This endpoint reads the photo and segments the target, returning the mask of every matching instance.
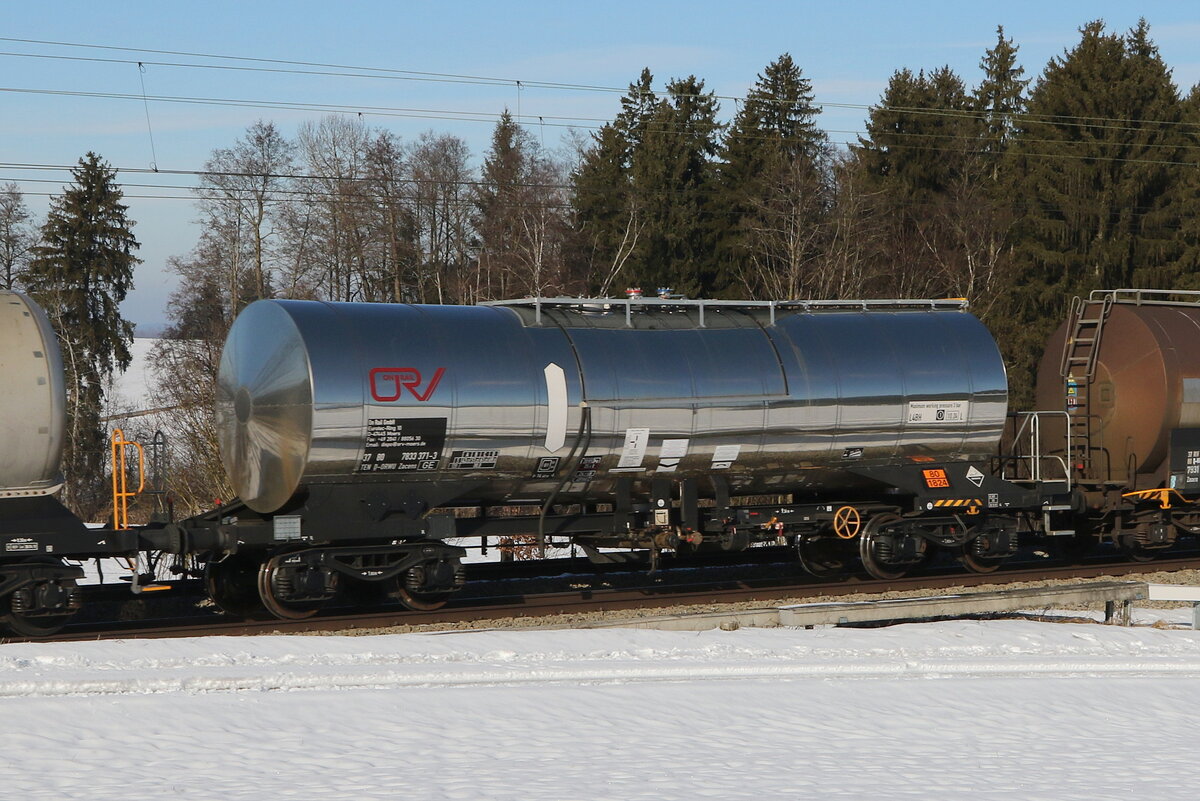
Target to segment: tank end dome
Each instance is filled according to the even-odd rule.
[[[310,363],[305,343],[292,317],[278,303],[258,300],[240,313],[227,336],[219,368],[216,392],[215,425],[224,468],[236,494],[252,509],[266,514],[278,510],[292,497],[300,485],[312,439],[313,393]]]

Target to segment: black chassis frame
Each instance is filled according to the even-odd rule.
[[[306,553],[304,560],[345,569],[348,560],[391,553],[408,554],[437,542],[435,551],[421,551],[426,561],[456,557],[462,550],[438,541],[453,537],[507,537],[539,533],[544,537],[566,537],[588,546],[673,548],[672,532],[698,532],[702,537],[740,530],[752,541],[768,541],[786,535],[826,531],[838,506],[852,505],[865,514],[888,510],[900,513],[912,533],[937,541],[937,527],[958,523],[979,524],[992,517],[1009,517],[1069,502],[1063,486],[1046,484],[1032,489],[999,479],[982,463],[953,461],[903,464],[859,465],[851,471],[874,482],[876,488],[838,496],[822,493],[786,505],[734,506],[728,483],[723,476],[618,478],[608,511],[599,512],[587,504],[575,504],[579,511],[552,515],[531,504],[529,515],[458,517],[452,514],[428,514],[436,507],[487,507],[471,497],[486,481],[399,484],[313,484],[277,512],[262,515],[237,502],[143,535],[151,547],[173,553],[227,554],[246,549],[289,549]],[[944,472],[946,486],[930,488],[924,472],[933,469]],[[290,518],[298,521],[299,531],[285,532],[279,524]],[[700,504],[701,485],[711,491],[712,505]],[[641,483],[641,497],[635,498],[634,481]],[[356,577],[372,580],[364,571]]]
[[[0,499],[0,600],[31,583],[54,582],[69,586],[84,574],[80,567],[60,563],[61,558],[80,559],[131,556],[144,549],[216,559],[245,550],[288,555],[288,563],[327,569],[366,583],[389,581],[415,566],[447,563],[465,556],[465,549],[442,541],[450,537],[505,537],[539,533],[543,538],[564,537],[581,544],[594,560],[609,561],[595,549],[605,546],[659,549],[680,547],[680,535],[695,532],[700,540],[733,535],[732,546],[827,533],[837,508],[850,504],[865,515],[889,510],[901,515],[898,532],[949,545],[963,542],[963,533],[952,543],[944,536],[945,527],[1007,526],[1021,514],[1073,508],[1075,501],[1064,484],[1019,485],[1000,479],[981,463],[951,461],[907,464],[857,465],[851,471],[874,482],[877,488],[839,496],[823,493],[782,505],[733,505],[727,481],[722,476],[639,479],[641,494],[635,499],[633,476],[620,477],[607,512],[582,503],[574,513],[537,515],[456,517],[452,514],[429,514],[436,506],[487,506],[471,497],[486,481],[399,484],[313,484],[275,513],[257,514],[238,500],[189,519],[130,530],[90,529],[51,496]],[[930,488],[925,471],[942,470],[946,486]],[[712,505],[700,504],[701,484],[711,491]]]
[[[250,549],[326,551],[322,559],[344,564],[346,558],[373,553],[421,553],[428,559],[458,556],[462,549],[440,542],[446,538],[528,535],[536,527],[546,536],[628,539],[631,532],[668,527],[712,535],[737,526],[759,526],[771,518],[796,532],[827,526],[838,505],[853,505],[865,512],[892,509],[922,527],[957,521],[979,522],[983,516],[1036,512],[1073,503],[1064,485],[1044,484],[1032,488],[998,479],[981,463],[952,461],[855,466],[851,471],[878,484],[878,490],[847,494],[845,498],[824,494],[785,505],[733,506],[727,481],[720,475],[677,479],[650,476],[648,498],[634,499],[632,476],[619,478],[609,512],[597,512],[582,504],[578,513],[542,515],[539,526],[532,515],[509,517],[456,517],[451,514],[427,514],[438,506],[482,506],[470,496],[487,483],[483,480],[395,485],[334,484],[312,485],[275,513],[261,514],[236,501],[179,522],[123,531],[87,528],[53,497],[0,499],[0,564],[8,573],[31,556],[86,558],[134,555],[140,548],[214,557]],[[944,470],[948,486],[930,489],[923,470]],[[700,505],[701,483],[711,488],[712,506]],[[63,565],[64,578],[81,576],[80,569]]]
[[[141,535],[148,548],[175,554],[193,554],[214,562],[229,554],[252,551],[272,556],[286,554],[286,567],[325,569],[368,584],[386,582],[419,565],[433,565],[460,559],[467,551],[441,541],[455,535],[454,518],[425,514],[437,504],[479,484],[460,482],[448,482],[436,485],[393,486],[379,485],[313,485],[274,513],[258,513],[236,500],[213,510]],[[427,590],[453,590],[457,586],[441,581]],[[429,575],[453,580],[453,571],[435,571]]]
[[[0,499],[0,603],[13,593],[33,585],[51,583],[71,588],[84,574],[83,567],[61,563],[64,558],[76,560],[135,555],[139,547],[139,536],[137,531],[106,528],[89,528],[51,495]]]

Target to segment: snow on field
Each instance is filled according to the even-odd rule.
[[[504,631],[359,637],[265,637],[0,646],[0,786],[4,799],[129,799],[165,794],[174,799],[722,799],[741,798],[1102,799],[1193,799],[1200,781],[1194,741],[1200,697],[1200,632],[1012,621],[909,624],[885,629],[749,630],[690,633],[618,630]]]
[[[156,379],[156,372],[151,363],[152,350],[160,340],[152,338],[135,337],[130,345],[131,364],[123,373],[117,373],[113,378],[113,384],[107,395],[107,401],[112,413],[123,411],[140,411],[153,408],[154,404],[151,397],[151,391]]]

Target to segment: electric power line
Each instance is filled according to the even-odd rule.
[[[183,56],[216,60],[278,65],[282,67],[239,67],[231,65],[172,62],[154,62],[143,59],[106,59],[94,57],[31,53],[0,52],[1,56],[104,63],[142,64],[167,67],[268,72],[334,77],[385,78],[512,87],[614,93],[627,93],[631,88],[505,77],[485,76],[327,63],[141,48],[134,48],[59,41],[0,37],[0,41],[87,49]],[[1027,112],[1011,112],[1004,117],[1015,120],[1026,119],[1092,126],[1103,123],[1197,127],[1196,123],[1167,120],[1138,120],[1129,118],[1031,114]],[[912,108],[892,107],[896,110],[914,113],[991,118],[995,115],[988,110]],[[823,107],[868,110],[881,107],[877,105],[842,103],[814,99],[810,105],[818,110]],[[702,95],[677,94],[679,98],[707,96],[718,100],[745,101],[749,96],[706,93]],[[339,72],[285,69],[281,66],[320,68]],[[756,100],[764,102],[796,103],[756,96]]]
[[[34,89],[0,87],[0,92],[128,100],[145,103],[148,99],[158,102],[279,110],[317,111],[334,114],[363,116],[363,115],[461,121],[491,122],[500,116],[491,112],[453,111],[371,106],[348,106],[332,104],[176,96],[146,96],[124,93]],[[1077,145],[1081,147],[1128,147],[1130,143],[1123,141],[1085,141],[1062,139],[1024,139],[1023,141],[1038,144]],[[921,138],[967,142],[977,141],[976,137],[943,133],[922,133],[891,130],[886,132],[886,138],[903,137]],[[1200,145],[1146,142],[1140,147],[1188,151],[1200,149]],[[1110,158],[1109,160],[1194,166],[1188,161]],[[543,117],[538,118],[543,124],[561,128],[599,130],[604,125],[573,125],[562,122],[545,123]],[[726,138],[733,137],[753,141],[774,141],[776,137],[769,135],[728,134]],[[647,123],[643,129],[645,133],[656,132],[674,133],[677,128]],[[550,116],[550,119],[608,123],[598,118]],[[825,133],[843,133],[861,136],[869,135],[869,131],[834,129]],[[861,142],[829,140],[833,144],[860,146]],[[918,113],[922,110],[908,110],[903,113]],[[1110,127],[1105,130],[1134,130]],[[1104,160],[1103,156],[1084,156]],[[957,152],[948,148],[939,148],[948,152]]]

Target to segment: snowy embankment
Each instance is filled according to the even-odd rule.
[[[749,630],[695,633],[613,630],[506,631],[366,637],[265,637],[0,646],[0,785],[11,798],[131,798],[166,792],[175,798],[445,799],[942,798],[1000,799],[1193,798],[1200,773],[1194,754],[1195,715],[1200,705],[1200,632],[1005,621],[920,624],[877,630]]]

